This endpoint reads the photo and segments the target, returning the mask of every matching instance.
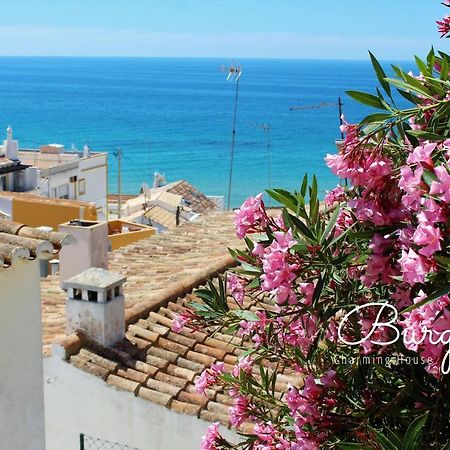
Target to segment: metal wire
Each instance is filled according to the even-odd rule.
[[[80,434],[80,450],[139,450],[137,448],[115,442],[112,442],[84,434]]]

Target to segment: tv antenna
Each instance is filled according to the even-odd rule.
[[[341,126],[343,123],[342,115],[343,113],[343,108],[342,110],[343,104],[341,98],[342,97],[338,97],[338,101],[337,103],[329,102],[322,102],[318,104],[312,105],[299,105],[288,107],[292,111],[303,110],[318,109],[330,107],[334,106],[338,106],[339,116],[339,122]],[[341,133],[341,137],[343,140],[344,136],[342,130]]]
[[[262,129],[265,135],[266,139],[266,144],[268,163],[268,188],[271,189],[271,146],[272,148],[271,141],[271,135],[270,133],[271,129],[271,125],[268,123],[258,123],[249,121],[248,124],[254,128]],[[269,195],[268,206],[271,207],[271,200]]]
[[[230,210],[231,208],[231,192],[233,169],[234,154],[235,142],[236,131],[237,115],[238,97],[239,91],[239,83],[242,73],[240,65],[234,64],[226,70],[223,65],[221,70],[228,73],[226,80],[229,81],[236,81],[236,87],[234,105],[233,121],[232,136],[230,158],[229,183],[228,181],[227,209]]]

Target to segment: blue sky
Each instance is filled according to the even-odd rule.
[[[448,41],[439,41],[434,22],[448,12],[437,0],[195,0],[5,0],[1,1],[0,55],[133,56],[232,57],[366,59],[369,48],[381,59],[410,59],[412,51],[422,55],[427,52],[432,44],[447,50]]]

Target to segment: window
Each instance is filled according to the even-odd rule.
[[[58,187],[58,197],[61,198],[65,199],[69,199],[69,185],[67,184],[65,184]]]
[[[78,182],[78,191],[79,195],[85,195],[86,191],[86,180],[84,179],[80,179]]]

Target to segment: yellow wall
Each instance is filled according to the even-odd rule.
[[[28,200],[14,198],[12,204],[12,219],[16,222],[22,223],[32,227],[45,226],[49,226],[57,230],[59,224],[67,222],[74,219],[97,220],[96,207],[92,205],[82,206],[78,204],[73,205],[43,202]]]
[[[122,247],[151,236],[155,234],[155,229],[150,227],[143,227],[133,223],[130,223],[118,220],[113,220],[108,222],[108,229],[109,239],[111,243],[112,251]],[[122,233],[121,232],[123,226],[138,229],[138,231],[133,231]],[[119,232],[118,234],[111,234],[114,232]]]

